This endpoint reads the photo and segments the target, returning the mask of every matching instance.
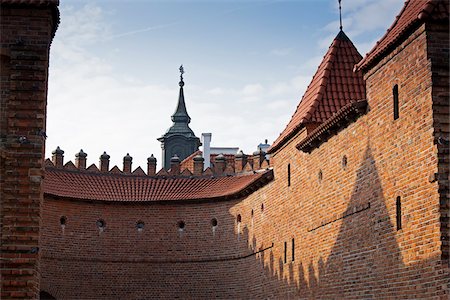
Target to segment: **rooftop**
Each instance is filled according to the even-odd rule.
[[[448,19],[449,13],[449,2],[441,0],[408,0],[402,9],[394,22],[383,37],[379,40],[369,53],[357,64],[357,70],[364,70],[368,68],[381,58],[405,36],[407,35],[408,31],[412,28],[428,19],[443,20]]]
[[[280,147],[290,138],[306,123],[322,123],[333,116],[339,109],[351,102],[364,99],[365,97],[365,84],[361,72],[353,72],[354,65],[360,61],[362,57],[358,52],[356,48],[344,32],[340,31],[335,38],[324,57],[290,121],[284,130],[268,150],[269,154]]]
[[[178,201],[186,202],[191,201],[216,201],[240,198],[253,192],[273,179],[273,170],[265,170],[234,176],[223,176],[219,177],[211,176],[194,177],[158,176],[153,177],[136,175],[134,176],[110,173],[101,173],[62,169],[47,166],[43,186],[44,194],[63,198],[85,200],[120,202],[155,202]]]

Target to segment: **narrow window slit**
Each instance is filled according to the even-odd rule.
[[[396,220],[397,230],[403,229],[402,228],[402,218],[401,213],[402,215],[401,202],[401,198],[399,195],[396,200]]]
[[[398,119],[399,117],[399,98],[398,85],[395,85],[393,88],[393,116],[394,120]]]
[[[287,183],[289,187],[291,184],[291,167],[289,163],[287,166],[287,180],[288,182]]]

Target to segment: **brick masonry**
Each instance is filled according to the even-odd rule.
[[[1,299],[24,298],[37,298],[39,290],[39,228],[40,224],[42,195],[41,184],[43,177],[43,162],[45,141],[41,133],[45,132],[47,87],[49,49],[56,25],[54,6],[32,7],[21,5],[4,5],[2,1],[0,12],[1,99],[0,105],[0,196],[1,252],[0,258],[1,270]]]
[[[39,289],[59,299],[115,299],[176,298],[206,299],[315,298],[355,299],[366,298],[424,298],[449,299],[448,232],[449,228],[448,171],[448,23],[427,23],[414,28],[405,40],[365,73],[368,111],[307,154],[295,148],[309,133],[305,128],[271,156],[275,179],[245,198],[223,201],[176,203],[103,203],[46,196],[41,207],[42,156],[45,140],[37,133],[45,127],[45,109],[49,43],[54,29],[54,10],[47,8],[2,7],[1,74],[1,209],[2,241],[1,265],[2,285],[1,298],[36,298]],[[393,119],[393,85],[399,85],[399,119]],[[30,20],[36,23],[37,33],[28,26]],[[288,186],[288,163],[290,167],[290,182]],[[31,253],[39,246],[39,254]]]
[[[275,179],[246,198],[222,202],[175,204],[112,204],[60,199],[48,196],[44,205],[42,257],[42,289],[59,298],[107,299],[114,298],[195,298],[249,299],[270,298],[426,298],[447,299],[449,294],[448,244],[445,237],[448,232],[448,193],[445,187],[448,170],[445,142],[438,143],[436,134],[448,132],[445,89],[432,82],[444,82],[447,74],[439,61],[444,42],[433,43],[434,36],[438,41],[446,29],[439,26],[428,28],[424,24],[387,57],[366,73],[368,112],[307,154],[295,147],[307,135],[306,128],[272,156]],[[392,91],[395,84],[399,87],[400,117],[394,121]],[[397,228],[397,198],[401,201],[401,229]],[[107,223],[103,233],[95,223],[100,218]],[[139,220],[146,225],[140,233],[136,227]],[[62,215],[68,219],[63,231],[60,221]],[[211,222],[213,217],[219,222],[214,230]],[[178,228],[180,220],[186,224],[182,232]],[[287,168],[288,163],[291,170],[289,187]]]

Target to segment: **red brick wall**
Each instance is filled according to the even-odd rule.
[[[54,21],[54,10],[49,7],[31,8],[24,6],[10,6],[2,5],[0,11],[0,55],[1,59],[0,140],[0,201],[1,251],[0,259],[1,269],[1,299],[22,298],[37,298],[39,290],[39,273],[38,258],[41,193],[42,168],[45,140],[38,133],[45,128],[48,62],[49,48],[55,26]]]
[[[200,203],[163,205],[159,204],[104,204],[46,198],[42,228],[41,261],[42,278],[41,288],[59,299],[139,299],[151,297],[164,298],[213,298],[217,296],[228,299],[247,297],[253,287],[252,281],[263,282],[264,270],[257,262],[258,258],[249,244],[247,232],[243,227],[237,235],[238,224],[229,211],[239,200],[215,203]],[[105,220],[106,227],[102,233],[96,225],[98,219]],[[136,227],[138,221],[144,222],[145,226],[140,233]],[[180,232],[178,228],[178,221],[185,222],[184,232]],[[214,217],[218,222],[214,233],[211,222]],[[60,220],[62,216],[66,217],[65,228],[61,227]]]
[[[433,103],[434,131],[435,143],[438,149],[438,171],[434,179],[438,181],[439,185],[440,204],[441,214],[441,236],[442,258],[448,262],[449,258],[449,240],[450,236],[449,232],[450,228],[449,220],[450,216],[449,210],[450,206],[449,197],[449,136],[449,125],[450,121],[449,112],[449,105],[450,101],[449,96],[449,23],[443,23],[441,24],[429,24],[427,27],[427,45],[429,58],[431,62],[432,79],[433,83],[432,90]]]
[[[408,39],[366,74],[369,111],[310,153],[299,152],[295,147],[307,132],[301,132],[271,157],[276,179],[245,199],[215,203],[157,204],[104,204],[45,198],[42,232],[42,289],[59,298],[105,299],[173,298],[313,298],[357,299],[364,298],[448,298],[449,270],[443,252],[448,244],[443,240],[446,208],[442,191],[445,180],[433,180],[436,173],[445,174],[445,148],[436,143],[438,120],[442,133],[449,125],[441,120],[446,116],[438,102],[443,103],[447,96],[444,85],[431,86],[435,79],[442,83],[449,74],[433,65],[441,56],[438,44],[448,49],[448,44],[438,42],[444,33],[436,28],[427,33],[421,25]],[[393,120],[392,89],[396,83],[399,88],[400,118]],[[396,201],[400,196],[402,229],[397,230]],[[101,218],[106,222],[106,229],[101,234],[94,223]],[[181,236],[177,228],[177,221],[185,221],[186,227]],[[141,219],[145,224],[144,230],[138,234],[135,224]],[[213,237],[211,218],[218,219],[218,227]],[[287,164],[291,165],[291,186],[287,185]],[[63,232],[59,222],[61,215],[68,218]],[[295,258],[292,262],[292,239],[295,239]],[[239,214],[241,219],[239,235],[237,220]],[[345,155],[348,164],[342,164]]]
[[[438,147],[434,141],[431,61],[427,53],[429,38],[437,39],[440,34],[427,34],[422,26],[406,41],[365,75],[367,83],[367,97],[370,111],[309,154],[298,151],[295,146],[303,137],[303,131],[282,149],[272,156],[276,180],[268,186],[258,191],[236,206],[233,210],[247,216],[243,219],[248,223],[251,208],[257,211],[262,202],[265,206],[264,221],[260,215],[255,229],[249,231],[250,240],[255,240],[257,245],[274,242],[273,254],[278,262],[272,272],[293,287],[300,297],[349,298],[382,298],[403,296],[409,298],[420,298],[437,296],[448,297],[449,279],[448,262],[441,259],[443,246],[447,241],[441,241],[441,215],[439,187],[438,182],[430,180],[430,176],[438,172]],[[394,84],[399,85],[400,119],[393,120],[392,91]],[[401,196],[402,212],[402,230],[396,230],[396,198]],[[295,238],[295,262],[290,262],[291,238]],[[291,164],[291,187],[287,186],[287,163]],[[288,263],[284,264],[284,242],[288,242]],[[290,289],[281,289],[279,295],[286,297]],[[348,162],[346,168],[341,164],[345,154]],[[271,269],[269,258],[264,263],[267,269]],[[448,58],[448,44],[445,39],[440,45],[446,45]],[[442,92],[448,97],[448,87]],[[319,180],[320,170],[323,177]]]

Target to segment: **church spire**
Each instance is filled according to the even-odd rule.
[[[340,30],[341,32],[343,28],[342,23],[342,13],[341,4],[341,0],[338,0],[339,4],[339,9],[340,25]]]
[[[171,117],[172,121],[176,123],[185,123],[189,124],[191,120],[187,112],[185,103],[183,87],[184,85],[183,77],[184,71],[183,65],[181,65],[179,69],[180,73],[180,79],[179,86],[180,86],[178,102],[177,107],[174,113]]]
[[[184,69],[182,64],[179,69],[180,73],[180,79],[179,86],[180,86],[177,106],[175,111],[171,118],[173,122],[172,126],[167,130],[165,134],[157,140],[161,142],[162,152],[163,152],[162,159],[163,166],[167,171],[170,167],[170,160],[175,154],[181,161],[196,151],[200,145],[200,139],[196,137],[189,125],[191,119],[187,113],[183,89],[184,85],[183,77]]]

